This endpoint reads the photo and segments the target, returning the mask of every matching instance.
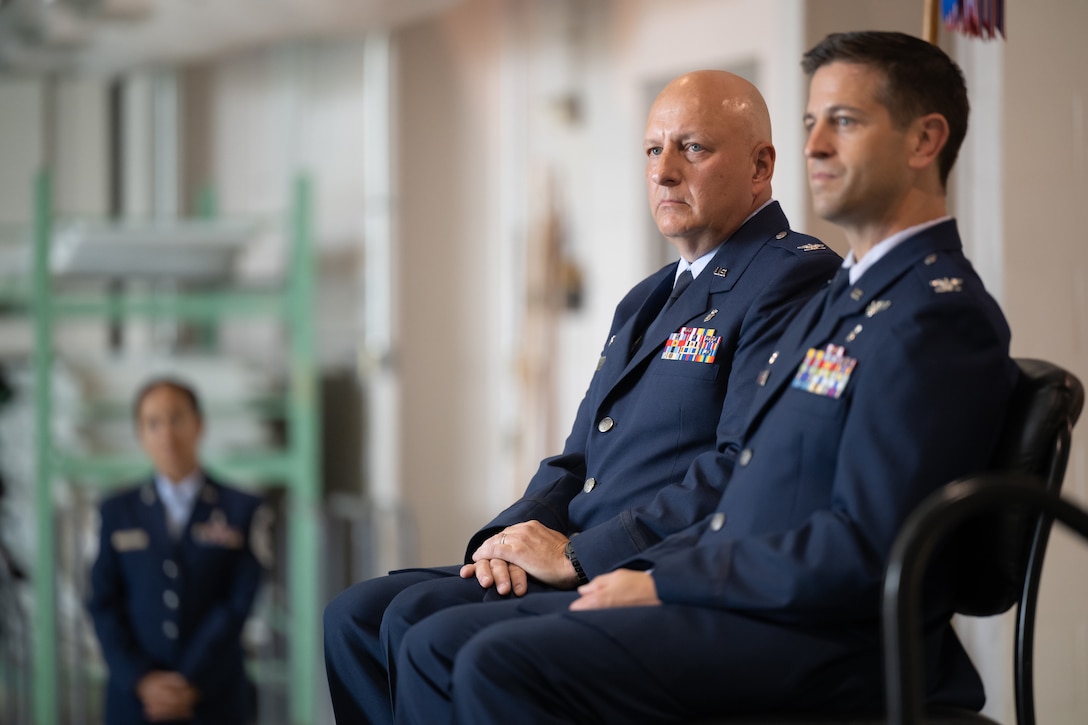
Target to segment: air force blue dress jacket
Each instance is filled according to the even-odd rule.
[[[828,292],[817,296],[797,316],[761,374],[736,464],[720,455],[705,455],[693,465],[687,485],[722,479],[725,489],[716,510],[696,525],[668,539],[626,565],[651,569],[661,601],[732,611],[833,637],[868,639],[871,652],[879,652],[879,609],[883,572],[894,537],[911,509],[940,485],[988,467],[1018,372],[1008,353],[1010,333],[1003,316],[964,256],[953,220],[922,231],[893,250],[833,300]],[[926,616],[932,653],[941,652],[930,671],[937,682],[958,683],[941,698],[961,705],[981,707],[981,687],[949,624],[951,612],[933,600]],[[795,652],[768,653],[772,664],[787,658],[796,677],[803,678],[807,662],[819,659],[799,644]],[[708,650],[691,656],[712,661],[718,653]],[[753,670],[752,677],[773,675]]]
[[[817,239],[794,232],[776,201],[764,208],[738,229],[663,317],[647,329],[671,291],[677,264],[670,264],[634,287],[618,305],[596,369],[561,454],[544,460],[521,498],[482,529],[468,543],[466,563],[483,539],[516,522],[536,520],[573,538],[574,549],[588,577],[599,574],[711,512],[722,492],[717,480],[699,480],[695,486],[684,484],[684,475],[693,458],[717,446],[726,462],[734,459],[745,416],[757,389],[757,380],[786,325],[811,296],[826,286],[842,259]]]
[[[100,550],[91,572],[89,608],[109,673],[106,703],[106,724],[144,723],[135,689],[139,679],[152,670],[178,671],[202,693],[195,723],[247,723],[251,687],[245,673],[241,634],[264,571],[254,552],[252,536],[261,502],[258,497],[224,486],[206,475],[187,526],[176,540],[168,533],[164,509],[152,480],[106,499],[101,505]]]

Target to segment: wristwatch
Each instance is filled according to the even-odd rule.
[[[573,550],[573,545],[571,540],[568,540],[565,546],[564,551],[565,556],[569,560],[573,567],[577,576],[579,584],[583,584],[588,583],[589,580],[581,566],[579,561]]]

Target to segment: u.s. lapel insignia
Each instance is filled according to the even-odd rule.
[[[726,277],[728,273],[728,269],[720,266],[716,266],[712,274],[717,277]]]
[[[850,294],[850,298],[855,301],[860,300],[864,294],[864,293],[860,288],[856,287],[851,290]]]
[[[608,341],[606,347],[611,346],[614,341],[616,337],[616,335],[612,335]]]
[[[865,316],[870,318],[879,313],[889,308],[892,304],[890,300],[874,300],[866,307]]]
[[[801,251],[808,252],[827,249],[826,245],[821,243],[807,243],[798,246],[797,249]]]
[[[962,291],[962,278],[953,278],[945,277],[931,280],[930,284],[935,293],[939,294]]]
[[[716,315],[718,313],[718,309],[715,308],[710,311],[703,319],[704,322],[708,322],[712,320]]]

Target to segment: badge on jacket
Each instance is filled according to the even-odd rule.
[[[223,512],[217,509],[212,514],[207,522],[191,524],[192,536],[197,543],[231,549],[238,549],[243,546],[244,536],[241,531],[229,525]]]
[[[665,360],[678,360],[702,363],[714,363],[721,336],[715,336],[715,329],[682,327],[679,331],[671,334],[666,344],[661,358]]]
[[[846,356],[844,347],[830,344],[823,350],[809,349],[792,382],[792,387],[822,396],[839,399],[858,360]]]

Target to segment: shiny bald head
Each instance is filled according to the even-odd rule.
[[[651,210],[660,230],[690,262],[730,237],[749,215],[770,199],[775,153],[771,140],[771,124],[765,101],[752,83],[734,74],[716,70],[702,70],[686,74],[671,81],[656,98],[649,113],[645,139],[647,185]]]

